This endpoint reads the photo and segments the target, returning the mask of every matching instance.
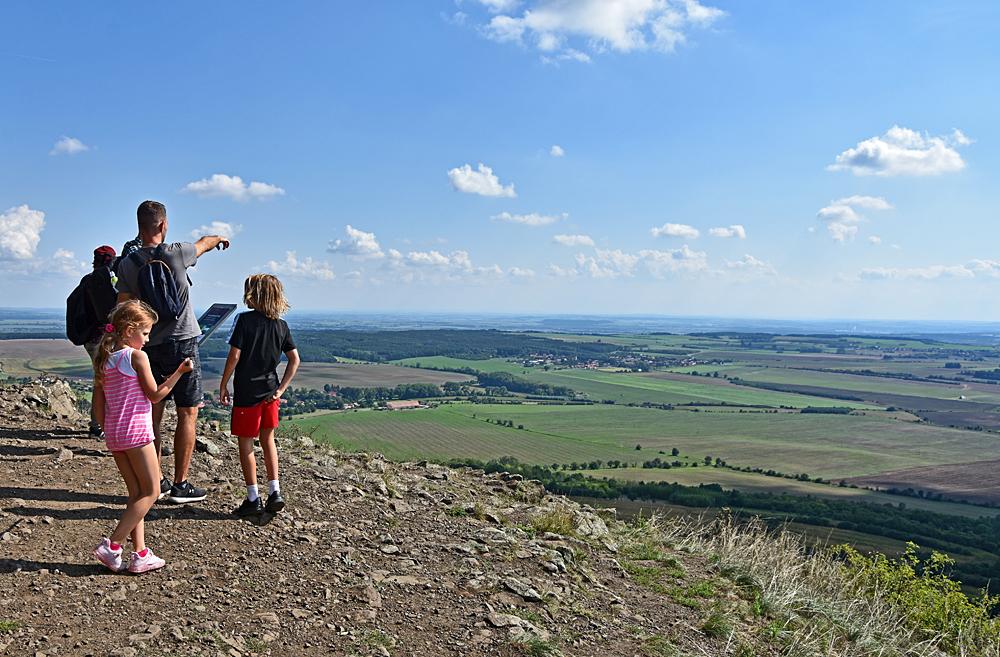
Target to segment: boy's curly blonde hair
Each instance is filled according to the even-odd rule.
[[[290,308],[285,296],[282,283],[275,276],[268,274],[253,274],[246,279],[244,285],[244,302],[247,306],[260,312],[270,319],[277,319]]]

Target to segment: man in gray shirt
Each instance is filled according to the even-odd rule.
[[[190,283],[186,270],[196,265],[199,256],[218,247],[228,248],[229,240],[220,236],[205,236],[193,243],[183,242],[165,243],[168,224],[165,205],[148,199],[138,206],[137,219],[142,248],[120,262],[118,270],[118,302],[141,297],[138,280],[139,271],[146,262],[152,259],[162,260],[170,268],[177,290],[181,311],[177,317],[161,317],[152,330],[149,342],[144,349],[148,356],[153,374],[158,383],[163,382],[185,358],[191,358],[195,369],[181,377],[169,395],[153,407],[153,420],[156,450],[161,461],[161,423],[166,400],[172,398],[176,404],[177,424],[174,440],[174,480],[163,478],[160,485],[160,497],[169,496],[170,502],[183,503],[202,501],[206,495],[204,490],[196,488],[187,481],[195,440],[195,430],[199,408],[203,398],[198,341],[201,332],[190,301]]]

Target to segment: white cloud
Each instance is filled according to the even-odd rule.
[[[310,256],[300,260],[294,251],[287,251],[285,260],[281,262],[272,260],[267,263],[267,267],[276,274],[292,276],[292,277],[325,281],[333,280],[336,275],[328,263],[313,260]]]
[[[834,240],[842,243],[854,239],[858,232],[860,223],[866,219],[855,209],[887,210],[893,208],[884,198],[878,197],[854,195],[833,201],[828,206],[821,208],[817,214],[817,218],[826,224],[828,231]]]
[[[527,268],[512,267],[507,271],[511,276],[515,278],[532,278],[536,275],[534,270]]]
[[[508,212],[504,212],[493,216],[491,219],[509,223],[515,223],[534,227],[552,224],[568,217],[567,212],[560,215],[543,215],[536,213],[522,214],[512,214]]]
[[[244,201],[252,199],[261,200],[285,194],[285,190],[274,185],[257,181],[253,181],[248,184],[243,181],[241,177],[222,174],[214,174],[209,178],[189,183],[180,191],[193,193],[203,198],[216,197],[228,197],[237,201]]]
[[[499,265],[477,266],[473,263],[467,251],[459,250],[446,254],[436,250],[424,251],[411,251],[405,254],[395,249],[389,249],[388,254],[387,266],[393,270],[398,280],[405,283],[427,280],[446,280],[454,282],[473,282],[504,277],[505,272]],[[527,270],[518,270],[523,275]]]
[[[951,279],[969,279],[975,277],[975,273],[965,265],[932,265],[927,267],[909,268],[887,268],[881,267],[862,269],[858,276],[864,280],[924,280]]]
[[[883,210],[893,209],[892,205],[882,197],[877,197],[858,195],[851,195],[853,196],[843,198],[833,202],[833,204],[850,206],[864,209]]]
[[[725,238],[731,238],[736,237],[740,239],[746,239],[746,233],[745,228],[741,225],[731,225],[728,227],[715,227],[709,229],[709,234],[714,237]]]
[[[81,277],[92,270],[92,266],[86,262],[78,259],[72,251],[60,248],[56,250],[52,257],[44,261],[38,262],[38,270],[50,273],[56,273],[70,277]]]
[[[63,136],[55,143],[49,154],[52,155],[61,155],[59,154],[73,155],[90,150],[90,147],[79,140],[79,139],[67,136]]]
[[[974,259],[965,266],[972,271],[977,277],[982,276],[992,278],[1000,278],[1000,261],[994,260]]]
[[[749,254],[745,254],[739,261],[727,261],[726,264],[727,269],[749,273],[765,275],[774,275],[777,273],[775,269],[771,264],[761,260]]]
[[[190,234],[191,238],[196,239],[206,235],[217,235],[227,239],[231,239],[243,230],[243,225],[219,221],[214,221],[210,224],[201,226],[194,230]]]
[[[874,236],[869,236],[868,240],[871,244],[876,245],[880,245],[882,241],[881,237],[872,235]]]
[[[566,154],[564,150],[560,145],[553,145],[550,149],[550,155],[553,157],[562,157]]]
[[[579,272],[574,268],[565,268],[551,263],[548,268],[548,272],[552,276],[563,278],[573,278],[579,275]]]
[[[592,247],[595,246],[595,242],[590,236],[579,234],[574,235],[564,234],[560,234],[553,237],[553,241],[558,244],[569,247],[586,246]]]
[[[34,257],[45,223],[45,212],[31,209],[27,204],[19,206],[12,207],[0,215],[0,259],[25,260]]]
[[[932,265],[921,267],[899,268],[878,267],[862,269],[859,274],[859,279],[872,281],[893,280],[919,280],[928,281],[946,279],[968,280],[985,278],[990,279],[1000,278],[1000,261],[988,259],[974,259],[964,264],[952,265]]]
[[[612,250],[596,249],[592,257],[581,253],[576,255],[576,268],[572,270],[565,270],[552,265],[549,272],[559,276],[586,274],[593,278],[608,278],[633,277],[642,268],[654,277],[661,278],[668,274],[677,273],[689,273],[706,270],[708,266],[705,252],[694,251],[685,245],[678,249],[668,250],[643,249],[635,253],[629,253],[618,249]]]
[[[468,254],[465,252],[456,252],[456,258],[454,262],[452,257],[444,255],[434,249],[428,252],[409,252],[405,258],[408,263],[416,266],[427,267],[444,268],[459,264],[468,260]]]
[[[518,15],[510,14],[508,8],[494,10],[495,15],[481,30],[486,37],[499,42],[514,42],[533,46],[544,54],[543,60],[551,62],[562,60],[590,61],[590,57],[576,46],[585,47],[596,54],[610,50],[621,52],[649,50],[672,52],[687,40],[687,35],[692,28],[707,29],[727,14],[723,10],[701,4],[695,0],[534,0]]]
[[[505,186],[500,183],[499,179],[493,172],[492,168],[480,162],[476,171],[468,164],[448,170],[448,176],[454,188],[460,192],[495,197],[516,197],[513,183]]]
[[[592,60],[590,56],[578,50],[572,48],[568,48],[553,55],[543,55],[541,58],[542,63],[558,66],[559,63],[565,61],[573,61],[583,63],[590,63]]]
[[[690,249],[686,244],[680,248],[666,251],[658,250],[639,250],[639,255],[649,272],[656,277],[661,277],[669,273],[690,273],[707,270],[707,253]]]
[[[953,131],[951,137],[951,141],[960,146],[966,146],[972,144],[973,140],[969,138],[960,130],[956,128]]]
[[[382,258],[384,254],[378,242],[374,233],[358,230],[347,224],[345,231],[348,239],[344,241],[339,239],[330,242],[327,251],[340,254],[359,259],[375,259]]]
[[[689,225],[672,223],[666,223],[661,227],[655,227],[650,230],[652,237],[678,237],[690,239],[696,239],[701,234],[697,229]]]
[[[839,154],[834,164],[827,167],[831,171],[848,170],[857,175],[895,176],[902,175],[919,176],[936,175],[963,170],[965,163],[955,147],[968,146],[972,141],[956,128],[950,136],[933,137],[910,129],[893,125],[884,135],[864,140]]]
[[[475,0],[485,7],[492,13],[498,13],[515,9],[520,4],[520,0]]]

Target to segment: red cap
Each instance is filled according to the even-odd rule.
[[[116,255],[116,251],[112,246],[104,245],[94,249],[94,258],[93,263],[95,267],[109,265],[114,259]]]

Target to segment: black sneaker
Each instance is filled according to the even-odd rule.
[[[206,491],[195,487],[186,481],[182,481],[173,485],[169,493],[169,501],[175,504],[182,504],[203,501],[206,497]]]
[[[89,434],[91,438],[98,440],[102,440],[106,437],[103,431],[100,426],[93,426],[89,428]]]
[[[285,506],[285,502],[280,493],[276,491],[270,494],[264,507],[264,509],[267,513],[276,514],[283,510]]]
[[[263,506],[261,498],[257,497],[253,502],[245,498],[240,506],[233,510],[233,514],[239,517],[246,517],[258,515],[263,512]]]
[[[167,496],[170,492],[172,487],[172,483],[170,479],[163,477],[160,482],[160,490],[159,494],[158,499],[162,499]]]

